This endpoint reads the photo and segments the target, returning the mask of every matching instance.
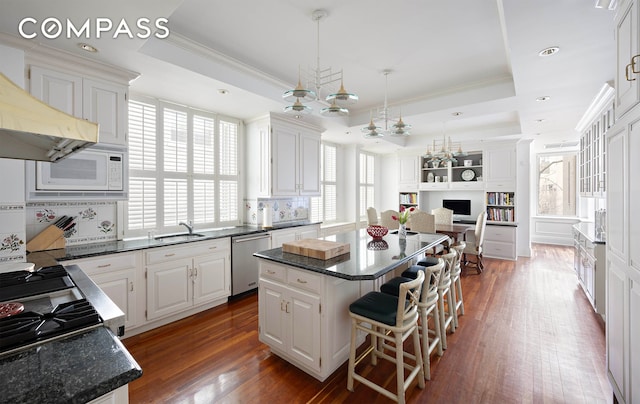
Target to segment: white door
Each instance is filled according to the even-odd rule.
[[[300,195],[311,196],[318,196],[321,194],[320,185],[320,155],[321,146],[320,137],[316,134],[300,133],[299,140],[299,191]]]
[[[136,295],[135,280],[136,272],[134,267],[126,270],[101,273],[89,276],[97,285],[125,314],[125,328],[131,328],[135,327],[137,323],[136,314]]]
[[[607,256],[614,253],[620,260],[627,261],[627,229],[628,219],[626,202],[627,196],[625,191],[627,171],[628,166],[626,149],[627,145],[626,139],[627,135],[626,128],[615,133],[607,135],[607,153],[608,157],[607,162],[607,248]]]
[[[486,149],[484,155],[484,163],[483,172],[487,190],[494,191],[496,190],[515,191],[516,177],[516,150],[514,145],[513,147],[498,149]]]
[[[294,130],[285,125],[273,126],[272,141],[272,157],[271,161],[272,169],[272,192],[273,196],[291,196],[298,195],[298,170],[299,168],[297,147],[298,149],[298,133]]]
[[[414,190],[417,188],[419,180],[419,158],[414,156],[400,156],[399,159],[399,182],[398,180],[399,185],[408,187],[407,190]]]
[[[82,101],[82,80],[80,77],[41,68],[33,65],[30,70],[30,91],[32,95],[51,106],[68,114],[79,118],[83,118]]]
[[[637,5],[637,1],[629,1],[628,8],[619,10],[620,16],[616,28],[617,56],[615,83],[616,90],[615,107],[616,118],[619,118],[638,102],[638,75],[631,72],[631,57],[638,54],[638,28]],[[636,69],[640,68],[638,65]]]
[[[624,395],[626,390],[625,381],[625,318],[628,314],[625,304],[625,290],[626,286],[624,269],[618,267],[618,260],[612,257],[607,257],[608,262],[607,275],[607,299],[606,322],[607,344],[607,364],[611,381],[616,384],[620,392]]]
[[[287,319],[285,311],[285,304],[284,287],[275,283],[264,280],[260,280],[259,295],[259,320],[260,324],[259,335],[259,340],[271,346],[276,347],[283,351],[286,351],[286,335],[285,333],[287,328],[285,322]]]
[[[289,353],[300,362],[312,369],[316,371],[320,371],[320,317],[319,309],[320,305],[320,297],[304,293],[289,289],[289,296],[285,308],[289,317],[289,330],[290,342]]]
[[[147,319],[151,320],[157,318],[182,311],[192,307],[192,290],[193,286],[191,276],[191,259],[185,259],[147,266]]]
[[[99,124],[99,143],[106,143],[122,145],[126,145],[126,124],[127,120],[126,99],[126,88],[121,86],[85,79],[83,82],[83,112],[84,118]]]
[[[194,290],[193,301],[195,305],[204,303],[229,296],[230,294],[230,265],[228,252],[223,252],[194,258]]]

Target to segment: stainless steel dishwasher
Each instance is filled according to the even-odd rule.
[[[256,252],[266,250],[270,248],[270,233],[261,233],[242,236],[232,237],[232,297],[258,287],[259,269],[258,259],[252,255]]]

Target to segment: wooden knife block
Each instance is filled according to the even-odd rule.
[[[66,241],[63,235],[63,231],[59,228],[53,225],[51,225],[27,242],[26,249],[28,252],[48,250],[63,248],[66,246]]]

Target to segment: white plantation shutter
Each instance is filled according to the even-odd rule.
[[[214,119],[195,115],[193,119],[193,141],[194,145],[193,150],[193,158],[194,164],[193,169],[194,173],[205,174],[214,174],[215,167],[214,138],[214,128],[215,126]]]
[[[166,108],[163,110],[164,122],[164,171],[177,172],[187,172],[187,113]]]
[[[165,179],[164,184],[164,226],[176,226],[181,222],[188,220],[188,204],[187,183],[187,179]]]
[[[194,213],[193,220],[195,224],[208,223],[213,223],[215,220],[215,209],[216,205],[215,194],[215,180],[194,180],[193,188],[194,200]]]
[[[359,207],[359,214],[360,218],[366,218],[366,211],[369,206],[374,206],[374,192],[375,186],[374,182],[375,172],[375,158],[373,155],[361,152],[359,156],[360,168],[360,172],[359,176],[360,180]]]
[[[128,147],[130,159],[130,169],[137,170],[156,170],[156,106],[145,103],[131,101],[129,105],[129,142]]]
[[[215,115],[154,100],[145,101],[131,100],[129,104],[129,150],[130,194],[126,216],[126,236],[146,235],[148,230],[154,230],[159,234],[178,230],[180,221],[192,220],[200,229],[239,223],[239,122],[232,119],[221,120]]]
[[[321,149],[321,196],[310,198],[310,210],[309,214],[312,221],[318,221],[329,222],[337,220],[337,197],[336,193],[337,163],[336,155],[337,151],[337,146],[323,143]]]
[[[128,208],[128,228],[137,230],[152,229],[156,228],[156,213],[157,209],[156,196],[156,180],[147,178],[134,178],[130,178]]]

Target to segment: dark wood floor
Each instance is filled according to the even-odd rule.
[[[407,393],[407,402],[475,403],[612,403],[612,392],[605,374],[605,339],[602,322],[591,308],[572,271],[573,248],[534,244],[533,256],[515,262],[485,259],[486,269],[481,275],[470,274],[463,277],[466,315],[460,318],[460,328],[448,337],[448,348],[442,358],[432,356],[431,379],[421,391],[414,382]],[[208,403],[217,402],[240,403],[324,403],[347,402],[359,403],[388,402],[386,398],[357,382],[353,393],[346,390],[346,363],[323,384],[273,354],[257,339],[257,295],[252,295],[169,325],[126,339],[124,343],[143,369],[143,376],[130,384],[130,403]],[[364,365],[381,382],[394,389],[393,366],[382,361],[375,367]]]

